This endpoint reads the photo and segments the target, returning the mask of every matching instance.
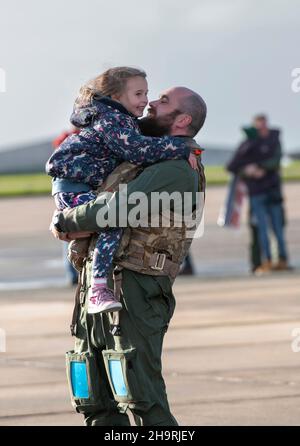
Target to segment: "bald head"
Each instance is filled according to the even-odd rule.
[[[143,120],[143,124],[149,124],[148,131],[153,132],[147,134],[154,136],[159,136],[168,134],[174,136],[187,136],[194,137],[199,131],[205,122],[206,114],[206,104],[200,95],[185,87],[173,87],[166,90],[161,93],[159,99],[150,102],[147,117]],[[144,127],[143,132],[147,131]]]
[[[198,133],[204,124],[206,118],[207,110],[206,104],[202,97],[194,91],[189,89],[185,87],[174,87],[173,92],[177,96],[178,100],[178,108],[180,112],[188,115],[192,118],[187,130],[190,136],[193,137]]]

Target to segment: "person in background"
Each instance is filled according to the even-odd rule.
[[[257,224],[255,217],[252,216],[251,212],[251,208],[249,208],[248,221],[249,228],[250,232],[250,255],[251,269],[253,273],[260,272],[260,267],[262,263],[260,244],[259,240]],[[285,212],[282,204],[283,226],[285,226]],[[292,270],[291,266],[287,267]]]
[[[73,125],[69,131],[63,131],[58,137],[53,140],[52,145],[54,149],[57,149],[60,145],[67,137],[72,135],[74,134],[78,134],[80,131],[81,130],[74,126]]]
[[[78,274],[76,270],[72,265],[68,259],[68,242],[62,242],[63,248],[63,259],[68,280],[72,285],[76,285],[78,281]],[[78,134],[81,130],[74,126],[73,125],[69,131],[63,131],[58,137],[53,140],[52,145],[52,146],[54,150],[58,148],[63,141],[69,136],[73,134]]]
[[[186,257],[183,263],[183,265],[180,271],[180,275],[195,275],[195,270],[191,255],[191,253],[189,252]]]
[[[235,154],[227,166],[229,171],[242,177],[247,186],[250,204],[250,226],[252,230],[251,258],[254,263],[253,273],[260,274],[273,271],[289,270],[288,257],[284,234],[284,222],[283,199],[281,188],[280,167],[281,152],[280,133],[279,129],[269,129],[268,120],[265,115],[258,115],[254,118],[252,127],[243,129],[247,137],[238,148]],[[279,260],[276,264],[272,263],[270,244],[268,232],[271,227],[277,243]]]

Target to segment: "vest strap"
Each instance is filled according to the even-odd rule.
[[[122,269],[124,269],[120,266],[116,266],[114,269],[113,275],[114,289],[114,294],[116,298],[120,301],[121,292],[122,288]],[[120,336],[121,332],[120,325],[120,321],[119,312],[113,312],[110,319],[111,325],[111,333],[115,336]]]
[[[177,263],[173,262],[167,258],[166,254],[162,253],[154,253],[149,257],[149,261],[145,264],[144,260],[140,258],[136,258],[132,256],[127,256],[126,261],[141,268],[141,273],[144,273],[143,269],[149,269],[154,271],[159,272],[163,275],[168,275],[175,279],[178,272],[180,265]]]

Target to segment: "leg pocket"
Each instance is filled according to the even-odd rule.
[[[154,279],[158,284],[161,290],[162,295],[162,299],[163,299],[166,306],[167,306],[168,312],[167,322],[169,323],[174,313],[176,305],[175,297],[174,297],[172,289],[172,285],[169,279],[165,277],[156,276]]]
[[[71,351],[66,353],[66,368],[70,394],[73,407],[80,413],[93,412],[97,410],[101,410],[107,408],[107,400],[102,389],[105,385],[104,379],[101,375],[99,366],[97,362],[97,358],[89,352],[77,353]]]
[[[106,350],[102,351],[107,374],[114,397],[115,400],[120,403],[128,403],[130,408],[130,403],[147,403],[147,386],[143,379],[143,368],[139,362],[138,351],[134,348],[120,351],[110,350]]]

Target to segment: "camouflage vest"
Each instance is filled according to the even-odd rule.
[[[171,227],[152,227],[125,228],[119,248],[114,259],[114,263],[120,267],[123,267],[143,274],[155,276],[163,276],[167,275],[173,282],[179,271],[180,266],[187,254],[193,238],[188,238],[187,231],[184,221],[181,227],[175,227],[171,225],[174,220],[174,214],[170,212]],[[143,169],[128,162],[124,162],[116,168],[97,192],[109,191],[112,192],[118,190],[118,184],[126,184],[135,178]],[[205,192],[205,179],[203,164],[199,163],[199,192]]]

